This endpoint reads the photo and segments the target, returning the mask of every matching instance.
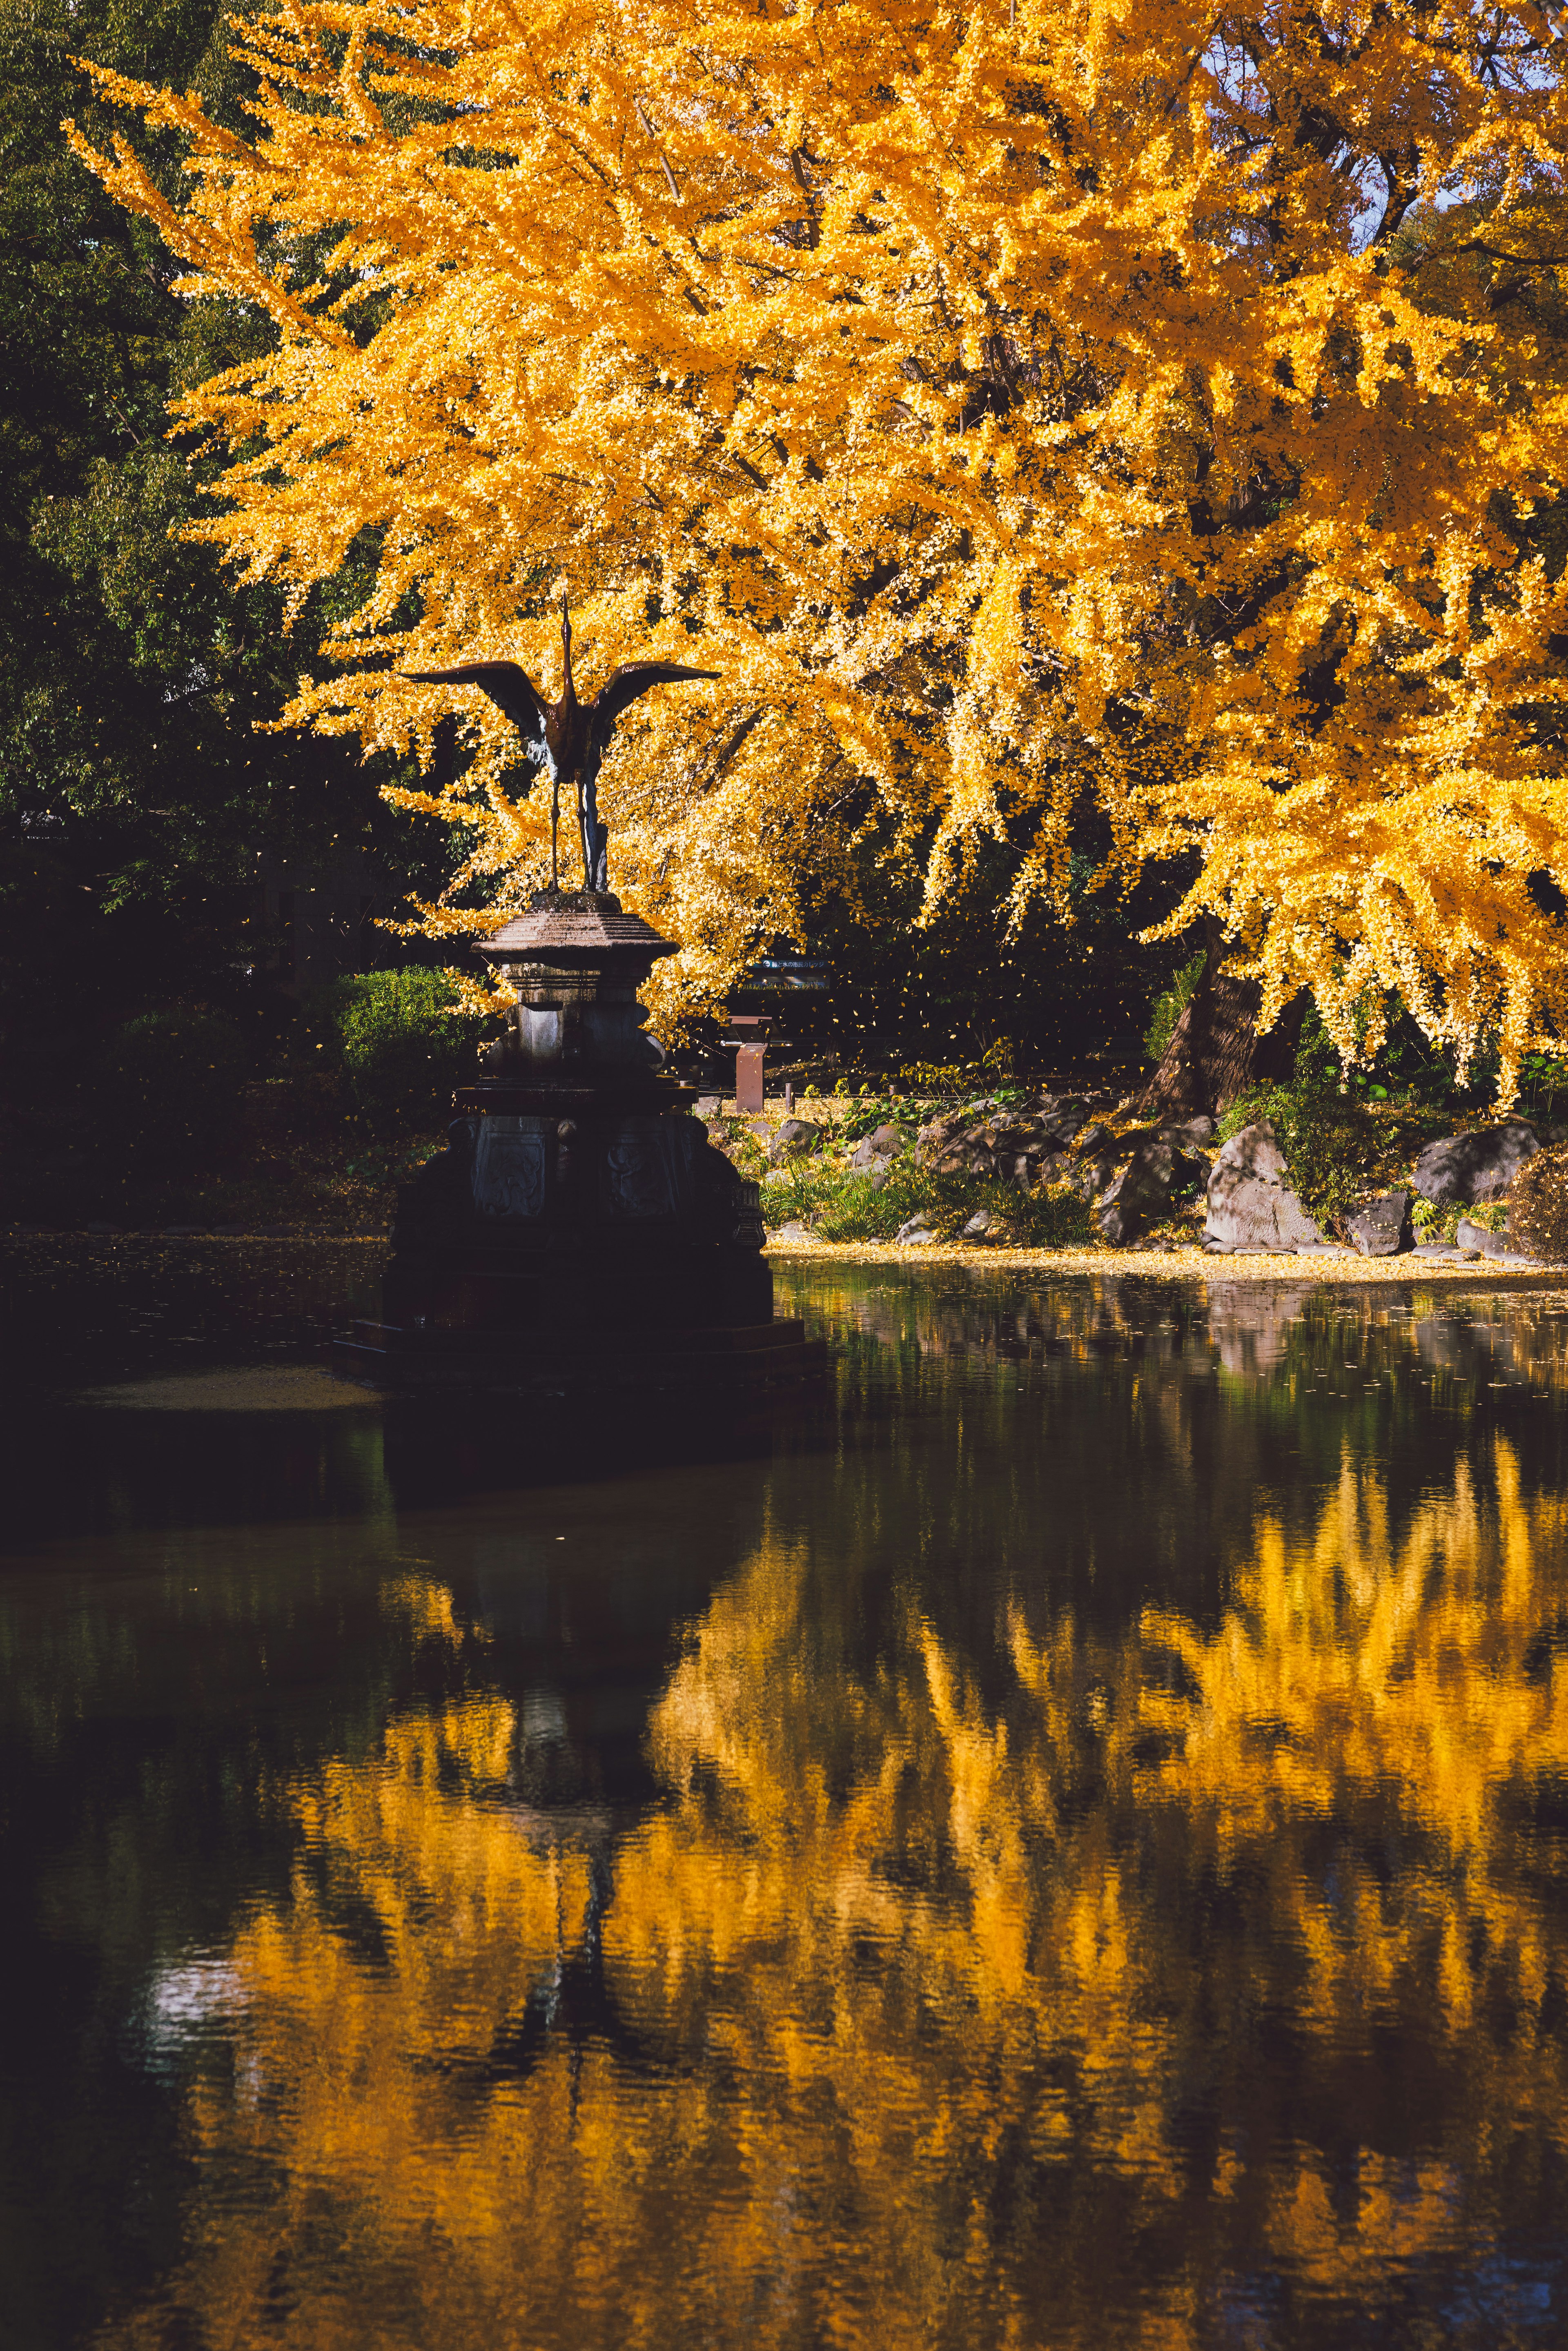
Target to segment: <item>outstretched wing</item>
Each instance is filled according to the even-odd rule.
[[[616,669],[590,705],[591,731],[602,749],[619,716],[646,692],[662,684],[716,679],[722,673],[704,671],[666,663],[625,664]]]
[[[520,733],[537,765],[548,757],[545,730],[548,706],[526,673],[517,664],[498,661],[476,663],[432,671],[399,674],[413,682],[476,685],[497,705]]]

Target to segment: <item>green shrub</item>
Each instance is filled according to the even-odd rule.
[[[1321,1221],[1335,1222],[1353,1209],[1365,1190],[1368,1167],[1378,1156],[1383,1137],[1364,1103],[1343,1089],[1337,1050],[1314,1013],[1304,1021],[1291,1081],[1244,1097],[1230,1107],[1220,1122],[1221,1137],[1228,1138],[1245,1125],[1268,1119],[1278,1134],[1293,1186],[1310,1211]]]
[[[443,1124],[449,1116],[453,1090],[476,1074],[476,1048],[487,1023],[480,1017],[455,1013],[456,995],[444,973],[430,967],[347,976],[313,993],[305,1008],[308,1027],[322,1030],[340,1062],[356,1109],[371,1130],[383,1135]]]
[[[1523,1096],[1539,1108],[1540,1113],[1549,1119],[1552,1117],[1560,1102],[1568,1093],[1568,1062],[1557,1056],[1538,1052],[1526,1057],[1521,1065],[1521,1082]]]
[[[958,1175],[940,1175],[905,1156],[894,1162],[887,1181],[879,1187],[868,1173],[810,1158],[789,1162],[762,1184],[761,1197],[765,1223],[771,1228],[790,1221],[806,1222],[827,1241],[892,1240],[903,1225],[919,1215],[937,1238],[955,1239],[977,1209],[988,1209],[995,1221],[996,1236],[1023,1246],[1081,1247],[1098,1239],[1089,1205],[1068,1190],[1026,1193],[1005,1181]]]
[[[1204,971],[1206,957],[1201,951],[1178,971],[1169,987],[1155,999],[1145,1040],[1145,1053],[1156,1064],[1163,1059],[1177,1022],[1195,992]]]
[[[1508,1201],[1508,1232],[1510,1248],[1549,1261],[1568,1262],[1568,1145],[1552,1145],[1539,1151],[1526,1161],[1513,1179]]]
[[[241,1089],[249,1071],[249,1056],[241,1032],[234,1023],[215,1015],[177,1011],[146,1013],[124,1024],[106,1045],[96,1092],[113,1134],[131,1156],[153,1165],[206,1159],[222,1152],[234,1136]]]

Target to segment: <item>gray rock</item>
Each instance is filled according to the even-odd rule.
[[[867,1172],[867,1179],[872,1189],[876,1192],[883,1189],[891,1179],[893,1170],[887,1162],[877,1162]]]
[[[1418,1196],[1438,1206],[1467,1205],[1504,1197],[1521,1166],[1539,1147],[1533,1130],[1521,1120],[1510,1119],[1493,1127],[1451,1136],[1428,1144],[1417,1157],[1412,1179]]]
[[[1459,1249],[1471,1250],[1500,1263],[1531,1266],[1538,1261],[1511,1247],[1506,1231],[1495,1232],[1461,1217],[1457,1225],[1456,1244]]]
[[[1208,1180],[1205,1245],[1227,1252],[1251,1251],[1294,1253],[1303,1246],[1322,1242],[1323,1235],[1287,1181],[1286,1163],[1272,1125],[1265,1120],[1240,1130],[1219,1150]]]
[[[820,1146],[822,1136],[822,1129],[814,1123],[792,1117],[782,1121],[770,1144],[769,1156],[775,1164],[785,1158],[802,1156]]]
[[[1019,1159],[1015,1168],[1015,1176],[1019,1184],[1027,1188],[1038,1184],[1051,1185],[1064,1180],[1071,1172],[1072,1164],[1066,1153],[1048,1151],[1038,1156],[1031,1155]]]
[[[1472,1249],[1464,1249],[1453,1244],[1437,1243],[1423,1243],[1416,1245],[1411,1253],[1420,1259],[1429,1261],[1458,1262],[1475,1260],[1479,1253]]]
[[[892,1157],[903,1147],[904,1137],[900,1129],[893,1123],[886,1123],[861,1140],[851,1155],[851,1166],[861,1169]]]
[[[1071,1179],[1073,1187],[1085,1201],[1096,1199],[1106,1191],[1115,1175],[1115,1159],[1110,1151],[1104,1151],[1075,1162]]]
[[[927,1244],[934,1243],[936,1237],[928,1228],[922,1218],[916,1216],[901,1227],[894,1237],[895,1245],[901,1246]]]
[[[1136,1238],[1166,1208],[1179,1172],[1178,1155],[1169,1144],[1156,1138],[1141,1144],[1103,1195],[1097,1212],[1097,1221],[1104,1237],[1116,1245],[1124,1245]]]
[[[976,1212],[963,1228],[961,1238],[967,1239],[982,1239],[988,1238],[992,1228],[992,1219],[988,1212],[983,1209]]]
[[[1398,1189],[1365,1206],[1346,1219],[1346,1230],[1354,1248],[1364,1257],[1381,1257],[1397,1254],[1410,1244],[1409,1223],[1411,1195],[1407,1189]]]
[[[1115,1138],[1111,1129],[1101,1121],[1096,1120],[1082,1130],[1074,1138],[1074,1155],[1080,1157],[1097,1155],[1107,1150],[1113,1148]]]
[[[1057,1101],[1046,1096],[1040,1111],[1040,1123],[1055,1138],[1064,1143],[1072,1141],[1084,1126],[1089,1115],[1087,1105],[1079,1098],[1064,1098]]]
[[[813,1237],[808,1226],[797,1219],[793,1219],[778,1228],[770,1237],[772,1244],[787,1247],[811,1241]]]

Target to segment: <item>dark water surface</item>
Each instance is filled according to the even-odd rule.
[[[1561,2345],[1568,2323],[1568,1292],[1207,1288],[901,1268],[783,1270],[779,1298],[838,1342],[829,1391],[766,1428],[412,1416],[332,1389],[308,1353],[368,1259],[281,1250],[13,1262],[7,1299],[0,1716],[5,1996],[0,2036],[0,2337],[10,2351],[614,2346]]]

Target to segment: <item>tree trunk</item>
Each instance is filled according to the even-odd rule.
[[[1270,1030],[1260,1034],[1255,1026],[1262,994],[1258,983],[1227,975],[1220,967],[1226,945],[1217,925],[1209,931],[1205,971],[1173,1031],[1165,1054],[1135,1104],[1141,1116],[1162,1119],[1207,1113],[1218,1116],[1239,1097],[1281,1081],[1291,1074],[1305,1006],[1304,994],[1286,1008]]]

